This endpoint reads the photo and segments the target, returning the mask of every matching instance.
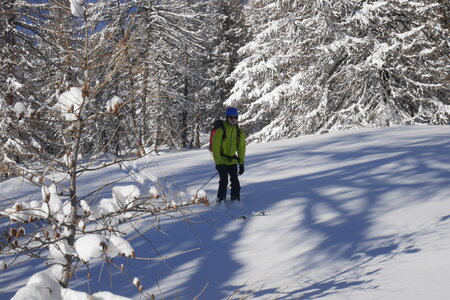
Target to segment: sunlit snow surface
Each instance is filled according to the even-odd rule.
[[[107,290],[118,295],[140,299],[140,295],[132,281],[136,276],[144,287],[145,299],[153,293],[157,299],[228,299],[238,299],[244,295],[251,299],[450,299],[449,281],[450,275],[450,126],[425,127],[416,126],[357,130],[248,146],[245,172],[240,178],[242,207],[196,207],[197,212],[184,218],[162,218],[159,230],[146,230],[154,219],[143,220],[138,226],[146,238],[136,238],[130,241],[138,258],[170,257],[164,260],[136,260],[119,256],[113,260],[117,264],[124,264],[124,273],[98,261],[90,265],[91,279],[86,279],[87,268],[81,268],[73,279],[70,289],[92,293]],[[215,173],[213,161],[207,149],[166,153],[141,159],[135,165],[142,177],[128,177],[115,186],[135,185],[143,193],[150,190],[157,178],[164,178],[174,197],[200,187]],[[0,299],[9,299],[28,279],[30,275],[44,268],[42,261],[32,261],[0,273]],[[0,184],[2,207],[12,207],[11,199],[23,201],[41,200],[41,190],[15,179]],[[79,186],[83,195],[110,181],[123,177],[129,170],[113,167],[82,176]],[[210,199],[215,199],[218,177],[203,187]],[[247,221],[232,220],[231,215],[248,215]],[[251,211],[266,211],[266,216],[251,216]],[[97,197],[111,197],[111,187]],[[196,250],[176,257],[170,256],[189,250]],[[137,233],[130,229],[129,236]]]

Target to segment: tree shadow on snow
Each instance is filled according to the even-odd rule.
[[[370,275],[374,273],[368,266],[377,259],[390,259],[396,255],[421,251],[413,245],[414,240],[401,233],[368,237],[368,232],[373,223],[374,214],[381,214],[375,209],[380,209],[381,202],[386,195],[397,192],[412,191],[416,196],[410,201],[426,201],[443,186],[450,184],[450,171],[439,166],[448,162],[448,150],[450,146],[449,136],[402,139],[402,130],[398,130],[399,138],[390,144],[385,142],[379,132],[347,136],[337,136],[324,142],[307,142],[305,146],[286,146],[274,153],[256,154],[248,153],[246,173],[253,174],[253,183],[245,183],[245,177],[241,180],[243,184],[242,197],[246,207],[265,210],[270,218],[271,207],[287,199],[297,199],[304,210],[298,229],[321,237],[321,241],[310,251],[297,255],[304,262],[297,271],[298,277],[328,261],[346,261],[358,266],[358,273],[351,267],[326,279],[307,281],[291,286],[288,292],[272,287],[257,289],[252,292],[255,297],[265,297],[276,294],[281,299],[303,298],[310,299],[349,289],[376,288],[371,282]],[[245,281],[240,285],[228,285],[228,281],[241,271],[243,265],[233,256],[233,246],[241,239],[248,222],[237,223],[216,208],[200,215],[211,224],[201,223],[189,224],[183,231],[179,223],[173,223],[163,227],[171,241],[153,237],[155,245],[163,245],[162,253],[173,247],[180,250],[198,246],[200,250],[168,260],[169,268],[160,264],[148,264],[139,270],[139,274],[150,281],[172,281],[171,290],[160,292],[167,296],[190,300],[204,290],[199,299],[224,299],[236,292],[236,296],[247,293]],[[182,186],[192,183],[192,178],[206,178],[210,167],[202,165],[192,168],[176,180]],[[334,167],[311,168],[309,163],[325,158]],[[329,220],[320,220],[320,210],[324,207],[338,216]],[[204,187],[211,193],[215,193],[216,181]],[[292,167],[298,167],[297,175],[285,175],[293,172]],[[227,226],[231,228],[224,235],[221,230]],[[277,162],[284,161],[290,164],[276,166]],[[137,251],[147,249],[149,245],[143,245]],[[398,203],[397,208],[412,203]],[[327,257],[325,262],[314,257]],[[356,202],[358,207],[351,207],[352,202]]]
[[[325,140],[305,140],[305,145],[292,145],[288,143],[270,153],[254,154],[249,150],[246,162],[246,173],[241,177],[242,191],[241,197],[246,208],[266,211],[269,219],[272,208],[288,198],[293,206],[301,207],[302,215],[296,225],[299,232],[306,232],[312,236],[320,236],[320,241],[309,251],[298,254],[296,258],[303,263],[294,266],[300,280],[285,290],[278,287],[265,286],[252,292],[253,297],[262,298],[277,294],[279,299],[313,299],[351,289],[377,288],[369,276],[379,271],[365,267],[380,259],[389,259],[401,253],[415,253],[421,250],[414,246],[414,240],[401,233],[384,236],[368,236],[368,232],[374,221],[374,215],[382,213],[377,211],[386,195],[401,191],[414,191],[416,201],[425,201],[438,192],[440,187],[450,184],[450,171],[439,166],[449,162],[448,156],[450,141],[448,136],[436,137],[403,138],[401,128],[391,132],[387,130],[331,137]],[[89,283],[84,279],[75,280],[73,288],[94,291],[111,286],[110,290],[115,293],[140,298],[139,294],[130,282],[135,276],[140,279],[148,293],[154,293],[157,298],[176,299],[191,299],[200,294],[199,299],[225,299],[234,293],[237,298],[251,288],[244,282],[234,286],[227,282],[242,271],[243,263],[236,260],[233,251],[237,242],[244,238],[244,231],[252,222],[236,222],[219,208],[212,208],[208,211],[195,214],[184,220],[170,220],[161,224],[161,232],[153,229],[144,233],[145,239],[134,240],[133,245],[138,257],[157,257],[192,249],[200,249],[164,261],[116,259],[117,264],[123,263],[127,272],[112,270],[110,279],[108,266],[104,267],[98,281],[101,265],[93,266],[93,276]],[[201,165],[190,166],[176,177],[176,184],[181,188],[200,186],[215,173],[212,161],[206,161]],[[352,265],[346,269],[321,279],[301,278],[310,271],[329,261],[344,261]],[[210,196],[215,194],[217,183],[217,177],[204,187]],[[323,210],[332,212],[336,217],[322,219]],[[398,139],[382,139],[384,134],[398,134]],[[199,151],[193,155],[207,155],[205,151]],[[329,162],[330,166],[319,165],[324,161]],[[246,174],[251,178],[253,182],[246,182]],[[408,203],[397,203],[399,207]],[[448,215],[440,220],[448,220]]]

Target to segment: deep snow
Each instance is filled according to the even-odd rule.
[[[163,260],[136,260],[121,257],[114,259],[117,264],[124,264],[126,272],[122,273],[98,262],[91,265],[91,279],[87,279],[85,267],[79,270],[71,284],[72,289],[93,293],[104,290],[136,299],[141,298],[132,282],[137,277],[144,287],[145,299],[152,293],[159,299],[192,299],[199,294],[198,299],[237,299],[245,294],[250,299],[450,299],[449,281],[450,273],[450,126],[413,126],[355,130],[247,146],[246,172],[240,177],[242,188],[240,207],[198,207],[184,218],[162,218],[160,229],[144,230],[153,222],[152,218],[140,221],[138,228],[146,237],[130,240],[137,257],[156,258],[191,250],[187,253]],[[122,180],[117,186],[137,185],[142,193],[147,193],[157,177],[166,184],[175,197],[183,197],[180,192],[199,188],[216,172],[208,149],[166,153],[141,159],[129,166],[137,175]],[[8,299],[23,285],[31,275],[45,267],[41,261],[32,261],[0,273],[0,299]],[[40,199],[40,190],[17,179],[0,183],[1,206],[10,206],[9,199],[28,201]],[[82,194],[87,194],[101,184],[123,177],[128,170],[112,167],[81,177]],[[203,188],[214,201],[218,178],[214,179]],[[232,220],[231,215],[248,215],[247,221]],[[251,212],[265,210],[266,216],[251,216]],[[97,197],[111,195],[110,188]]]

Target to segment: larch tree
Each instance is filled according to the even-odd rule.
[[[140,125],[136,121],[146,101],[133,81],[147,75],[137,68],[141,53],[138,44],[140,10],[114,1],[102,4],[72,0],[62,1],[23,2],[19,5],[6,6],[8,14],[22,11],[27,13],[0,20],[9,38],[1,57],[8,57],[21,51],[8,49],[18,44],[7,31],[15,32],[19,23],[24,21],[24,36],[33,40],[22,49],[34,49],[31,64],[36,64],[30,71],[11,60],[11,70],[6,72],[2,89],[2,106],[12,98],[13,103],[19,103],[20,80],[11,81],[15,74],[25,74],[24,85],[31,84],[35,91],[27,99],[33,100],[24,108],[2,109],[1,122],[15,125],[15,132],[7,137],[8,152],[3,152],[1,164],[14,174],[41,188],[43,198],[21,203],[9,198],[10,206],[0,210],[1,217],[9,218],[10,222],[0,239],[1,255],[14,258],[5,266],[12,267],[27,257],[48,259],[57,281],[45,282],[40,286],[27,286],[18,292],[17,299],[23,299],[36,288],[48,299],[58,299],[62,294],[73,293],[67,289],[74,273],[92,258],[101,258],[110,264],[116,255],[135,257],[131,245],[121,237],[123,231],[122,224],[132,222],[144,216],[155,215],[190,204],[175,204],[165,197],[156,200],[158,193],[144,194],[136,186],[112,187],[112,199],[98,199],[94,196],[101,190],[114,184],[109,182],[97,187],[87,195],[80,195],[80,178],[90,172],[118,164],[125,166],[126,162],[146,154],[137,131]],[[168,41],[184,40],[186,44],[191,38],[180,22],[176,24],[171,22],[172,11],[159,11],[152,7],[155,30]],[[115,142],[121,150],[101,162],[97,159]],[[194,203],[205,202],[204,196],[194,195]],[[18,60],[25,63],[30,61],[19,57]],[[178,92],[176,84],[171,91]],[[33,76],[39,78],[33,83]],[[137,289],[142,292],[142,284]],[[119,136],[121,131],[127,135]]]

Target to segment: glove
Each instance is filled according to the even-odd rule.
[[[242,175],[244,172],[245,171],[244,164],[240,164],[239,167],[239,175]]]
[[[221,171],[222,168],[223,170],[223,165],[220,165],[216,164],[216,169],[217,171]]]

